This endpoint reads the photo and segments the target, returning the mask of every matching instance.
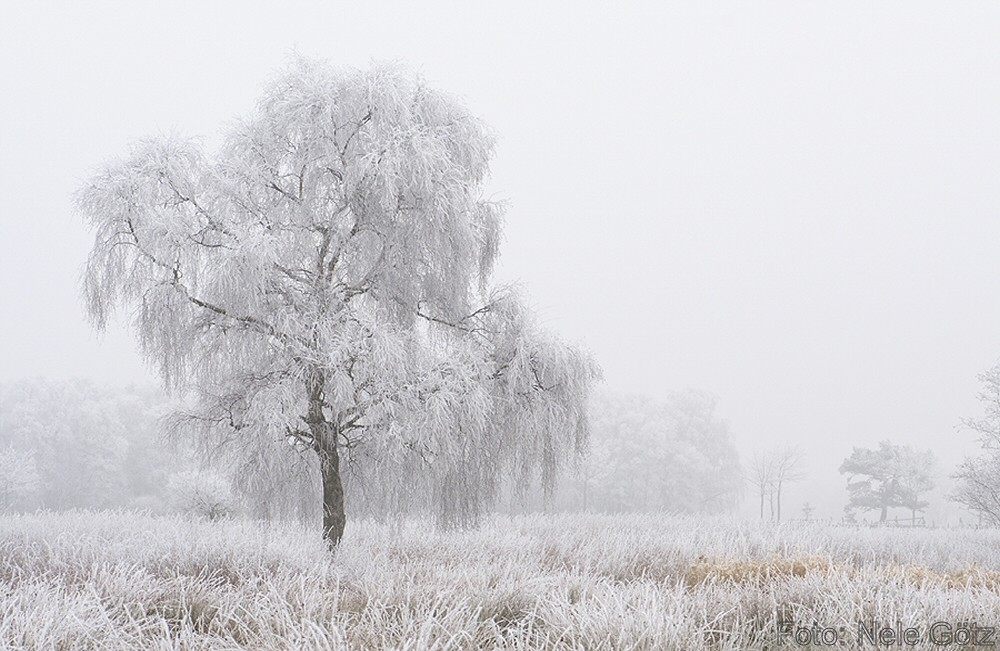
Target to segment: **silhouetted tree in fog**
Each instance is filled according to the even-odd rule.
[[[855,448],[850,456],[840,465],[840,474],[848,474],[849,509],[876,510],[880,512],[880,522],[886,522],[889,508],[898,507],[909,508],[914,514],[927,507],[928,503],[920,498],[921,494],[934,488],[933,473],[935,458],[931,452],[918,452],[907,446],[893,444],[888,441],[881,441],[877,449]]]

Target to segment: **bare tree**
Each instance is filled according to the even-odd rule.
[[[254,114],[231,129],[220,152],[209,156],[197,142],[173,137],[143,141],[122,160],[109,163],[78,192],[77,206],[97,230],[84,278],[88,313],[98,328],[105,327],[116,308],[129,308],[142,349],[170,389],[193,392],[193,403],[175,422],[203,430],[207,440],[235,442],[248,464],[263,467],[281,455],[298,454],[317,466],[322,488],[324,537],[335,546],[346,525],[341,459],[355,469],[363,485],[428,497],[445,520],[474,518],[507,471],[551,486],[565,458],[584,449],[587,437],[585,399],[598,370],[589,355],[538,330],[517,291],[488,286],[500,239],[501,207],[481,198],[494,143],[487,129],[457,101],[396,66],[351,72],[299,59],[269,84]]]
[[[979,441],[985,449],[995,450],[1000,449],[1000,364],[996,364],[987,371],[978,376],[981,387],[977,397],[982,407],[983,413],[979,419],[963,419],[962,424],[979,435]]]
[[[765,504],[768,497],[773,494],[775,478],[775,470],[773,459],[768,455],[763,454],[759,452],[755,452],[752,463],[749,470],[748,480],[757,490],[760,502],[760,519],[764,521],[765,515]]]
[[[786,445],[778,449],[766,452],[755,452],[747,480],[757,491],[760,502],[760,519],[765,520],[765,505],[767,505],[770,520],[781,521],[781,503],[784,485],[805,478],[800,468],[804,457],[797,446]]]
[[[981,520],[985,520],[994,525],[1000,524],[1000,454],[993,452],[974,458],[966,458],[953,475],[956,482],[956,488],[951,498],[979,516]]]
[[[777,508],[775,521],[781,521],[781,509],[782,491],[784,484],[801,480],[806,476],[801,468],[803,461],[803,455],[799,447],[786,445],[772,453],[774,476],[774,489]]]
[[[978,434],[984,453],[977,457],[967,457],[952,476],[957,485],[951,499],[963,505],[981,518],[995,524],[1000,524],[1000,363],[979,376],[981,387],[978,397],[984,413],[979,419],[965,419],[962,424]]]

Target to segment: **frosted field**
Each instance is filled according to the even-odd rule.
[[[857,647],[857,622],[872,620],[925,631],[942,621],[955,633],[958,623],[975,620],[980,627],[1000,625],[1000,530],[872,530],[803,525],[772,526],[660,516],[547,516],[492,519],[479,530],[442,534],[420,521],[394,525],[352,522],[336,556],[327,555],[316,532],[233,521],[216,524],[115,512],[5,516],[0,521],[0,647],[16,649],[737,649],[775,647],[778,616],[800,626],[844,627],[840,648]],[[908,648],[970,648],[957,642],[940,647],[925,639]],[[778,648],[803,648],[787,637]]]

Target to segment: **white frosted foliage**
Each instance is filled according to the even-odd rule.
[[[171,388],[195,396],[189,410],[173,420],[176,426],[200,426],[209,442],[232,441],[244,462],[272,454],[270,472],[295,472],[295,458],[317,445],[305,422],[312,388],[346,458],[350,485],[433,495],[445,520],[473,518],[507,470],[550,484],[564,460],[585,446],[585,398],[598,370],[588,355],[537,329],[516,290],[489,286],[501,232],[501,207],[481,198],[494,141],[488,130],[455,99],[433,89],[402,67],[378,66],[365,70],[338,70],[321,63],[298,60],[270,81],[255,111],[229,129],[218,152],[206,152],[197,141],[174,136],[141,141],[121,160],[110,162],[79,191],[76,204],[97,231],[84,277],[89,314],[100,328],[117,308],[127,310],[143,350]]]

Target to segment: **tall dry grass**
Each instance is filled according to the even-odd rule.
[[[440,533],[420,520],[393,524],[352,523],[337,554],[327,554],[316,532],[240,521],[211,523],[116,512],[18,515],[0,517],[0,649],[679,649],[741,649],[774,647],[777,618],[846,628],[848,648],[857,622],[871,619],[925,628],[934,621],[972,621],[1000,626],[1000,532],[992,530],[882,530],[829,528],[818,525],[777,526],[665,516],[568,516],[496,517],[475,531]]]

